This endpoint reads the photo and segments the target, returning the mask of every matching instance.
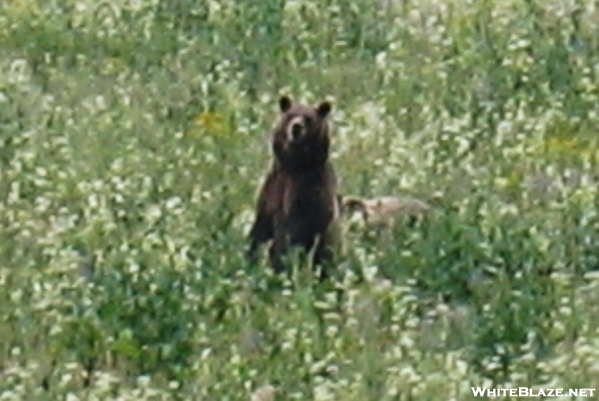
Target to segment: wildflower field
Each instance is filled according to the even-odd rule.
[[[474,399],[471,387],[599,388],[599,170],[599,3],[589,0],[104,0],[0,0],[0,400],[246,400],[271,401],[267,386],[275,387],[274,400],[425,401]],[[413,196],[428,202],[434,209],[414,225],[401,219],[385,232],[373,233],[348,216],[344,217],[345,252],[338,268],[344,298],[337,304],[332,284],[317,285],[306,269],[298,268],[295,279],[274,290],[267,264],[250,269],[242,258],[257,188],[271,162],[268,134],[277,113],[277,98],[284,93],[310,105],[333,96],[333,158],[343,194],[365,196]]]

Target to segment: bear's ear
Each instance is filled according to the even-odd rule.
[[[323,101],[318,105],[317,109],[316,109],[319,116],[320,117],[324,119],[325,118],[326,118],[332,109],[332,104],[328,101]]]
[[[292,105],[292,100],[287,96],[281,96],[279,100],[279,104],[280,110],[283,114],[284,113],[290,109]]]

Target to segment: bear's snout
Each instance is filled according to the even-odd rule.
[[[298,124],[294,124],[291,128],[291,134],[293,140],[297,140],[298,139],[303,135],[304,129],[303,125]]]
[[[294,117],[289,123],[287,132],[289,141],[296,141],[300,139],[305,135],[306,129],[305,123],[301,117]]]

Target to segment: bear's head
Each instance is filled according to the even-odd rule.
[[[329,134],[329,125],[327,117],[332,109],[331,103],[323,100],[317,107],[312,107],[293,102],[289,97],[283,96],[279,99],[280,117],[273,132],[273,151],[280,166],[289,171],[300,172],[322,167],[326,164],[329,156],[330,139]]]

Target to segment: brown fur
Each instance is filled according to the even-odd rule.
[[[336,177],[329,159],[330,138],[327,117],[331,110],[331,104],[325,101],[314,108],[292,102],[288,97],[282,96],[279,101],[281,115],[272,135],[272,147],[274,155],[274,162],[262,186],[258,197],[255,220],[249,235],[250,245],[248,255],[250,261],[255,263],[258,248],[262,243],[272,240],[269,251],[270,264],[276,273],[281,273],[287,269],[284,259],[291,246],[298,246],[308,253],[314,249],[313,266],[321,265],[322,269],[321,279],[329,275],[327,270],[333,262],[334,258],[335,235],[333,231],[338,219],[339,209],[336,193]]]
[[[370,199],[352,196],[343,196],[339,201],[342,206],[342,212],[351,214],[360,211],[364,221],[368,226],[377,226],[391,224],[400,216],[419,216],[430,211],[431,207],[426,203],[415,198],[407,197],[399,197],[387,196]]]

